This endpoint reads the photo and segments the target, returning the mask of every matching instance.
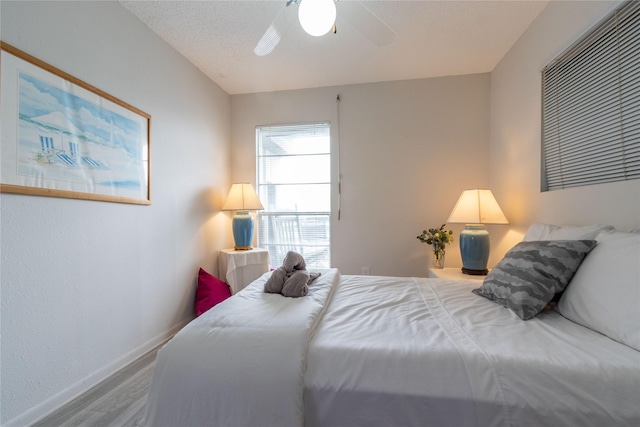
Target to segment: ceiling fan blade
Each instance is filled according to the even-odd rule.
[[[254,53],[258,56],[265,56],[272,52],[273,50],[281,40],[281,35],[272,23],[265,32],[254,49]]]
[[[254,49],[254,53],[258,56],[265,56],[272,52],[279,43],[281,39],[291,26],[291,25],[295,20],[296,12],[293,7],[289,7],[292,3],[290,0],[283,9],[278,14],[262,36]]]
[[[342,17],[346,20],[365,36],[378,46],[383,47],[391,45],[396,40],[396,32],[391,28],[382,20],[372,12],[360,1],[337,1],[336,4],[338,11],[337,15]]]

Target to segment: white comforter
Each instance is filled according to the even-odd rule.
[[[264,307],[266,296],[261,293],[263,278],[188,326],[160,351],[148,401],[147,426],[332,426],[640,426],[640,353],[549,311],[525,323],[508,310],[470,292],[478,282],[360,276],[343,276],[338,286],[320,288],[300,317],[287,311],[308,297],[293,300],[278,296],[289,308],[283,312]],[[326,312],[316,306],[321,300],[327,304]],[[290,331],[291,322],[306,326]]]

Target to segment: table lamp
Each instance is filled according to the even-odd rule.
[[[237,211],[232,222],[232,226],[235,244],[234,250],[248,250],[252,249],[254,224],[254,220],[248,210],[260,210],[264,209],[253,187],[250,183],[233,183],[222,209],[224,211]]]
[[[487,189],[473,189],[463,191],[448,219],[447,223],[465,223],[465,228],[460,234],[460,248],[463,266],[462,273],[472,275],[486,275],[488,271],[487,266],[490,250],[489,232],[485,229],[484,224],[509,224],[491,191]]]

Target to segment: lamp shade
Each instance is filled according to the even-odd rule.
[[[448,219],[447,223],[484,224],[509,224],[491,191],[487,189],[473,189],[463,191]]]
[[[336,8],[334,0],[301,0],[298,11],[298,15],[299,21],[303,29],[309,34],[313,36],[321,36],[329,32],[335,23],[336,15]]]
[[[234,183],[231,188],[226,200],[222,208],[223,211],[231,211],[236,210],[241,211],[256,210],[260,210],[264,209],[253,187],[250,183]]]
[[[465,228],[460,234],[459,240],[462,263],[462,273],[476,275],[484,275],[488,273],[487,264],[490,251],[490,245],[489,234],[482,224],[509,224],[491,191],[487,189],[473,189],[463,191],[448,219],[448,223],[466,223]]]
[[[235,183],[232,186],[224,204],[222,210],[227,211],[237,211],[232,222],[232,226],[236,250],[250,250],[253,239],[254,222],[253,217],[249,214],[248,210],[259,210],[264,209],[252,185],[248,183]]]

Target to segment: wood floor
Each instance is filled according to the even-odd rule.
[[[74,426],[93,427],[136,427],[142,424],[147,395],[158,347],[130,364],[80,396],[33,425],[33,427],[70,427]]]

